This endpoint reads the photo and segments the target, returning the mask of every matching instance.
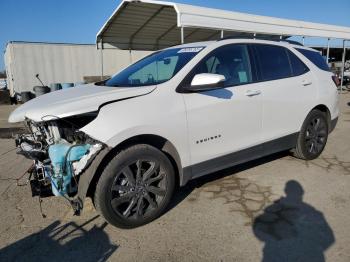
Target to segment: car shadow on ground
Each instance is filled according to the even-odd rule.
[[[289,155],[289,151],[284,151],[248,162],[215,172],[199,178],[190,181],[183,187],[178,188],[175,193],[173,198],[167,210],[168,211],[175,207],[190,195],[196,188],[200,188],[213,181],[222,179],[229,176],[233,176],[239,173],[244,171],[266,163],[282,158]]]
[[[107,224],[106,222],[99,226],[93,225],[91,229],[88,230],[83,228],[89,227],[100,216],[95,216],[89,220],[80,225],[79,225],[74,222],[63,224],[59,221],[55,221],[45,228],[14,243],[0,250],[0,261],[107,261],[110,256],[115,252],[118,247],[112,243],[104,230]]]

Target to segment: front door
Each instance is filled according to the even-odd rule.
[[[234,44],[221,47],[213,51],[207,56],[197,65],[188,78],[190,83],[194,75],[201,73],[211,73],[224,75],[225,79],[224,88],[208,91],[193,93],[184,93],[183,95],[187,112],[189,142],[191,154],[192,172],[194,177],[218,170],[235,163],[235,156],[242,157],[232,153],[236,152],[247,152],[243,150],[253,147],[261,143],[262,122],[262,101],[260,91],[257,84],[253,83],[255,79],[255,73],[251,65],[248,47],[243,44]]]

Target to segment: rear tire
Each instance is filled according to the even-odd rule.
[[[326,114],[314,108],[308,115],[305,120],[303,124],[297,140],[297,145],[293,152],[295,157],[306,160],[311,160],[317,158],[323,151],[327,141],[328,137],[328,132],[329,128]]]
[[[149,223],[161,215],[169,203],[173,194],[175,186],[175,175],[173,167],[166,155],[156,148],[152,146],[143,144],[139,144],[130,147],[120,152],[108,163],[101,176],[97,184],[94,199],[96,208],[105,219],[111,224],[117,227],[124,228],[134,228]]]

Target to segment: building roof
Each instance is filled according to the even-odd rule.
[[[334,38],[350,40],[350,28],[346,27],[270,17],[215,9],[171,2],[148,0],[123,0],[97,34],[97,40],[98,44],[102,40],[104,48],[138,49],[153,50],[181,43],[181,33],[180,28],[184,27],[184,38],[185,42],[192,42],[217,39],[221,37],[221,30],[224,30],[224,35],[245,36],[254,34],[278,38],[278,37],[301,36]]]
[[[95,44],[91,43],[72,43],[54,42],[48,42],[30,41],[19,41],[15,40],[17,41],[9,41],[6,43],[6,47],[7,45],[16,44],[23,44],[34,45],[32,44],[39,45],[63,45],[80,46],[95,46]]]

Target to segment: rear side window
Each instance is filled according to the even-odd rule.
[[[258,58],[258,62],[260,74],[260,81],[274,80],[288,77],[292,76],[292,73],[289,61],[288,55],[284,47],[269,45],[259,44],[254,45],[256,54]]]
[[[303,74],[309,71],[309,68],[294,54],[291,51],[287,50],[290,62],[292,69],[293,76],[298,76]]]
[[[297,50],[301,53],[314,64],[319,68],[322,70],[326,71],[330,71],[330,70],[324,58],[316,51],[312,51],[304,49],[297,48]]]

